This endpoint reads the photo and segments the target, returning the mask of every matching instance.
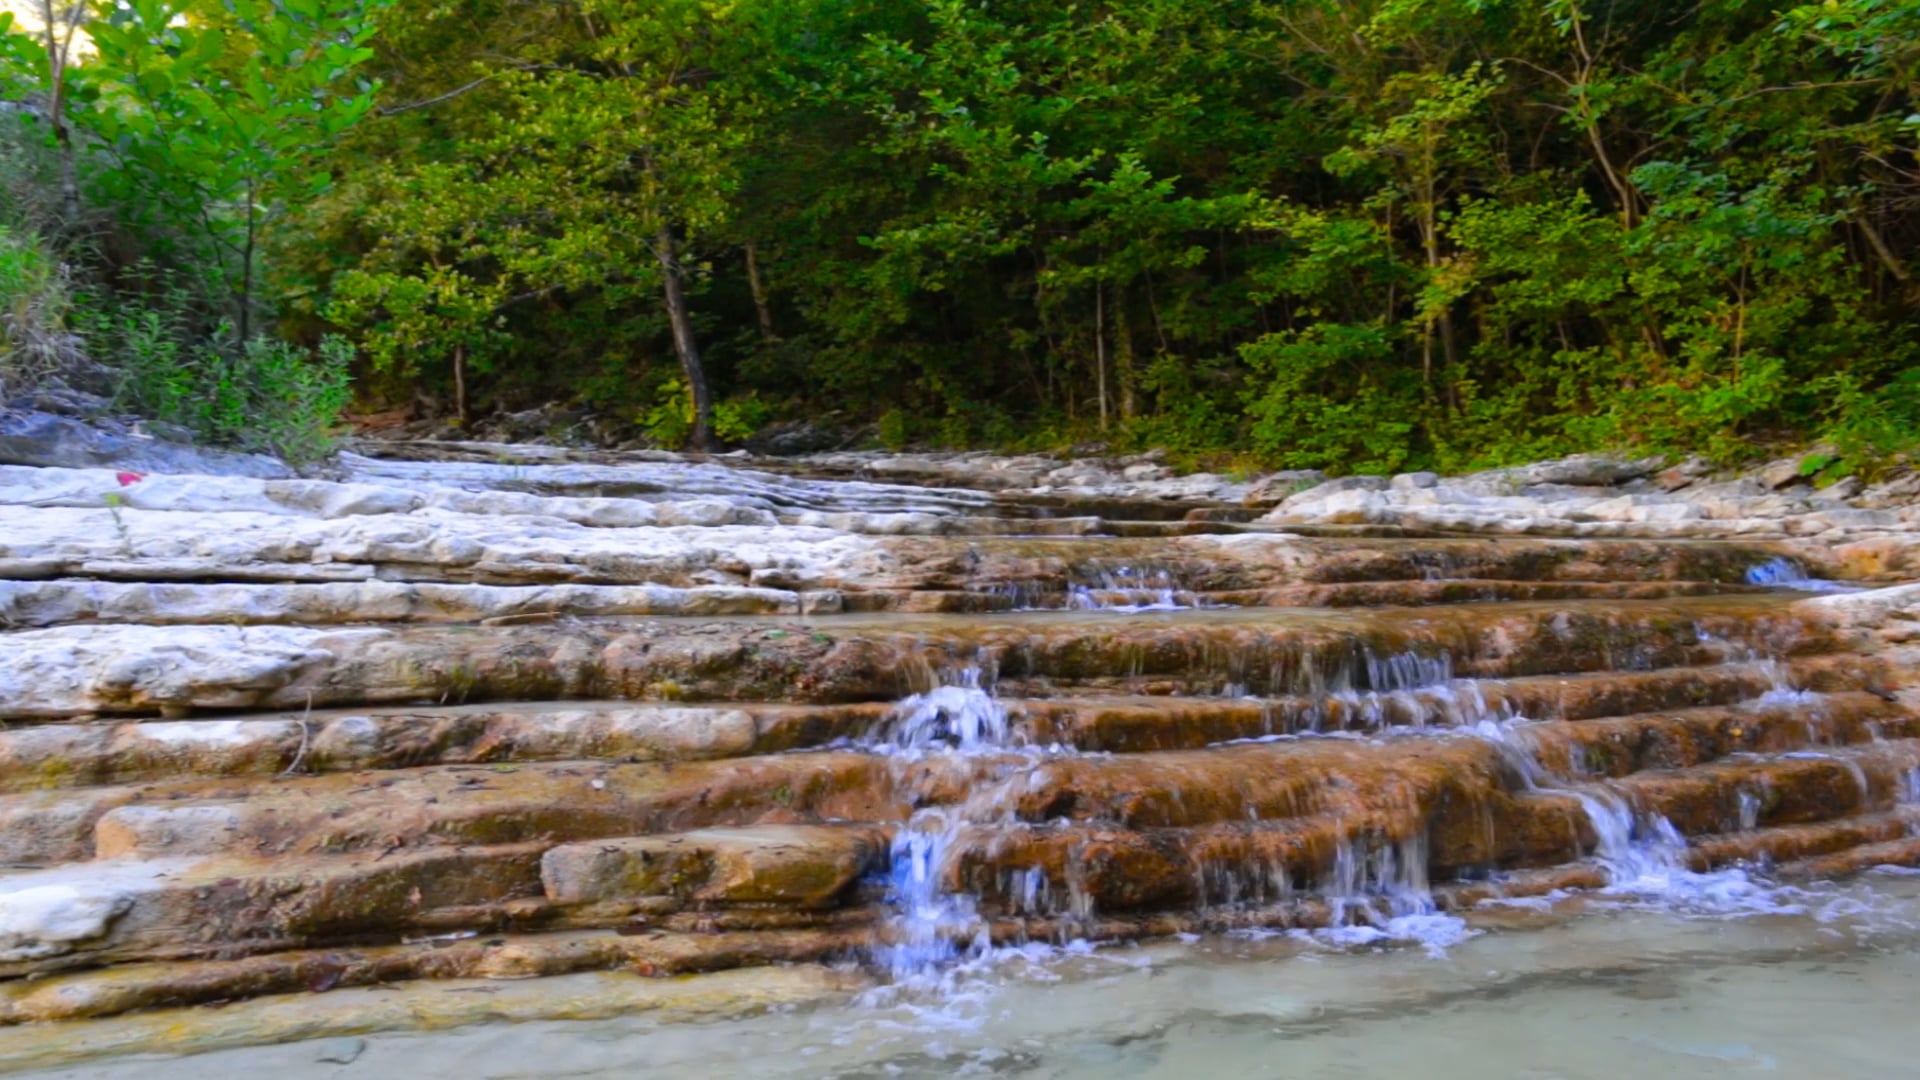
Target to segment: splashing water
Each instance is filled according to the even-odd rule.
[[[916,753],[943,747],[965,753],[1001,750],[1012,746],[1013,734],[1006,709],[981,685],[981,671],[976,665],[960,671],[956,681],[900,700],[885,725],[878,749]]]
[[[1761,885],[1737,867],[1702,873],[1688,867],[1685,839],[1663,814],[1636,811],[1625,798],[1602,783],[1580,783],[1548,770],[1539,759],[1523,717],[1501,721],[1485,721],[1469,729],[1473,735],[1493,741],[1531,790],[1566,792],[1579,803],[1595,835],[1594,859],[1606,873],[1606,894],[1648,901],[1664,907],[1722,914],[1743,914],[1794,910],[1789,901],[1796,890]],[[1746,799],[1742,798],[1742,826],[1746,827]]]
[[[961,826],[959,816],[942,807],[918,810],[896,835],[892,846],[887,901],[895,911],[882,942],[877,945],[875,960],[899,982],[922,976],[963,956],[979,956],[989,948],[986,924],[979,914],[973,897],[963,892],[947,892],[943,881],[949,855],[956,850]]]
[[[1202,607],[1191,593],[1179,589],[1171,572],[1164,569],[1140,570],[1123,566],[1116,569],[1098,571],[1095,584],[1072,583],[1068,584],[1067,607],[1080,610],[1106,610],[1124,612],[1166,611]]]
[[[1036,771],[1048,756],[1071,751],[1020,747],[1006,708],[982,684],[981,670],[976,665],[958,672],[949,683],[903,699],[890,715],[872,749],[895,757],[897,788],[913,807],[932,794],[938,771],[909,767],[936,757],[969,763],[977,772],[965,798],[960,804],[916,808],[895,835],[890,852],[887,899],[894,912],[873,950],[873,960],[900,986],[942,984],[942,975],[958,963],[982,959],[992,950],[988,927],[973,895],[947,887],[949,875],[965,848],[967,834],[975,829],[1015,825],[1015,795],[1039,778]]]
[[[1415,834],[1393,843],[1377,843],[1366,849],[1350,838],[1337,846],[1333,872],[1322,888],[1330,909],[1329,928],[1308,936],[1324,942],[1340,946],[1366,945],[1384,941],[1417,942],[1435,957],[1475,934],[1460,917],[1441,913],[1433,899],[1427,875],[1428,853],[1425,834]]]
[[[1811,577],[1798,561],[1781,556],[1747,569],[1745,576],[1748,583],[1759,586],[1792,589],[1801,591],[1829,593],[1858,591],[1859,587],[1829,580]]]

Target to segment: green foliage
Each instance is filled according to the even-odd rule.
[[[684,444],[692,430],[694,416],[691,398],[686,383],[678,378],[670,378],[662,381],[656,391],[655,402],[640,416],[640,425],[652,442],[662,447],[677,448]]]
[[[456,384],[485,407],[572,395],[638,419],[664,445],[689,439],[704,379],[719,436],[738,440],[778,414],[877,419],[881,443],[1166,446],[1186,461],[1221,452],[1338,471],[1473,467],[1592,448],[1650,448],[1741,458],[1780,442],[1828,440],[1838,468],[1903,450],[1920,439],[1913,368],[1920,343],[1920,209],[1910,163],[1920,132],[1920,4],[1896,0],[1676,7],[1645,0],[1332,0],[1316,4],[1189,0],[1092,5],[1056,0],[599,0],[559,7],[399,0],[380,10],[381,38],[348,0],[284,0],[288,39],[261,25],[264,0],[141,0],[114,9],[105,60],[76,107],[125,161],[125,198],[144,207],[219,207],[213,229],[168,218],[173,237],[216,236],[227,279],[247,265],[233,250],[256,201],[237,193],[252,175],[271,193],[258,214],[288,313],[311,338],[332,327],[352,337],[382,392],[444,403]],[[230,89],[280,128],[233,152],[242,125],[206,111]],[[297,71],[285,89],[248,73],[277,63]],[[153,140],[162,124],[195,129],[176,149]]]
[[[67,323],[71,302],[68,275],[36,235],[19,233],[0,224],[0,397],[12,385],[29,384],[72,367],[76,350]]]
[[[75,10],[92,50],[51,63],[50,46],[0,18],[0,89],[37,104],[0,133],[0,183],[6,184],[11,224],[0,223],[0,291],[6,334],[0,373],[23,383],[58,376],[111,391],[114,404],[213,441],[307,460],[325,454],[349,398],[353,346],[342,337],[314,335],[311,349],[253,332],[259,317],[275,308],[282,281],[269,272],[266,255],[299,210],[329,189],[331,174],[318,160],[373,109],[374,84],[361,73],[380,0],[131,0]]]
[[[93,106],[79,115],[111,165],[95,175],[107,197],[134,216],[136,224],[191,241],[195,265],[220,272],[219,284],[234,297],[242,337],[250,336],[259,258],[277,209],[287,201],[310,198],[329,187],[332,174],[314,164],[318,154],[373,108],[373,86],[356,71],[374,53],[365,45],[373,32],[374,2],[359,0],[127,0],[87,26],[98,56],[91,66]]]
[[[1394,473],[1408,462],[1416,417],[1407,413],[1404,393],[1396,394],[1392,386],[1368,385],[1362,374],[1392,348],[1389,335],[1382,327],[1321,322],[1305,330],[1269,335],[1242,348],[1244,358],[1264,378],[1258,392],[1249,395],[1248,412],[1254,419],[1251,434],[1256,448],[1286,466],[1370,473]]]
[[[889,409],[880,416],[878,423],[878,437],[881,444],[890,450],[897,451],[904,449],[910,441],[910,422],[906,413],[896,407]]]
[[[103,309],[90,305],[79,313],[89,353],[119,372],[115,406],[183,428],[205,441],[276,453],[292,461],[312,461],[331,451],[336,424],[350,400],[352,347],[340,337],[327,337],[313,353],[260,336],[239,343],[227,327],[197,344],[179,324],[185,313],[177,301],[133,309]]]
[[[721,401],[716,405],[714,415],[714,434],[723,441],[740,442],[752,436],[770,421],[776,412],[773,405],[751,393],[743,397]]]

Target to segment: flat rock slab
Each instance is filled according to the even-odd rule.
[[[709,829],[667,836],[627,837],[554,847],[542,859],[542,880],[548,899],[560,904],[642,900],[659,896],[702,905],[773,904],[820,910],[834,906],[861,876],[877,866],[886,847],[885,833],[880,829],[790,825],[735,829]]]
[[[666,1022],[707,1020],[840,997],[866,984],[860,977],[814,965],[798,965],[667,980],[620,972],[592,972],[527,981],[467,979],[336,990],[323,995],[305,992],[236,1003],[220,1009],[167,1009],[66,1027],[38,1025],[0,1029],[0,1069],[63,1066],[101,1057],[147,1053],[173,1055],[300,1040],[349,1037],[384,1031],[446,1028],[488,1022],[599,1019],[648,1013]],[[355,1068],[372,1067],[371,1059]]]

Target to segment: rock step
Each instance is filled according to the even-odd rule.
[[[454,766],[288,777],[266,784],[250,776],[38,792],[0,797],[0,864],[39,866],[132,855],[171,857],[232,854],[250,857],[406,850],[422,846],[580,840],[766,822],[820,820],[890,821],[902,815],[885,761],[873,755],[822,753],[669,764],[578,762]]]
[[[1810,824],[1782,826],[1690,838],[1686,858],[1693,869],[1701,872],[1733,865],[1755,866],[1771,871],[1777,867],[1910,837],[1920,825],[1920,807],[1901,806],[1889,812],[1867,814]]]
[[[1534,582],[1491,579],[1359,582],[1297,585],[1213,592],[1182,589],[1172,594],[1170,607],[1183,608],[1251,607],[1365,607],[1571,599],[1652,599],[1764,592],[1757,586],[1711,582]],[[1117,609],[1168,606],[1168,599],[1154,590],[1091,588],[1081,592],[1022,590],[851,590],[838,593],[841,609],[857,613],[959,614],[1084,608]],[[789,604],[819,604],[812,594],[801,594]]]
[[[1667,668],[1652,672],[1541,676],[1510,679],[1455,679],[1431,686],[1383,692],[1348,691],[1314,696],[1206,698],[1202,697],[1081,694],[1065,687],[1056,698],[1004,700],[1015,729],[1037,744],[1061,743],[1085,750],[1128,752],[1189,748],[1282,735],[1322,732],[1368,732],[1397,727],[1451,727],[1488,717],[1521,716],[1548,719],[1587,719],[1754,701],[1778,690],[1781,683],[1841,694],[1869,687],[1876,701],[1892,694],[1897,674],[1876,664],[1845,656],[1804,658],[1788,664],[1742,664]]]
[[[770,826],[749,831],[714,830],[576,845],[520,844],[275,858],[122,858],[71,867],[0,875],[0,915],[7,915],[0,941],[0,1001],[17,977],[102,964],[229,958],[307,948],[397,943],[431,937],[442,943],[485,934],[593,927],[680,934],[734,931],[842,930],[870,926],[877,911],[852,889],[885,849],[883,836],[874,829]]]
[[[0,912],[18,909],[0,949],[0,977],[97,963],[195,959],[384,939],[394,934],[606,926],[682,931],[703,926],[758,930],[846,928],[831,909],[842,906],[862,929],[872,917],[856,886],[882,864],[887,831],[869,826],[768,826],[554,844],[540,842],[250,859],[232,857],[131,859],[0,877]],[[1341,850],[1397,845],[1437,875],[1493,866],[1553,866],[1594,846],[1574,789],[1514,795],[1490,789],[1467,801],[1443,784],[1432,792],[1399,787],[1399,803],[1328,801],[1310,816],[1287,820],[1128,828],[1040,822],[963,830],[950,873],[998,915],[1013,919],[1164,914],[1190,921],[1212,916],[1194,906],[1293,903],[1299,891],[1337,889]],[[1830,821],[1824,816],[1886,805],[1920,757],[1920,742],[1872,744],[1818,757],[1799,755],[1721,763],[1693,773],[1640,774],[1606,787],[1642,812],[1664,814],[1686,833],[1712,834],[1692,854],[1702,864],[1823,852],[1864,841],[1880,843],[1908,819],[1902,813]],[[1764,794],[1752,814],[1761,831],[1728,836],[1728,818],[1744,811],[1700,793],[1697,772],[1728,771],[1711,786],[1719,792]],[[746,956],[792,956],[819,943],[802,935],[742,949]],[[1312,902],[1273,918],[1312,926]],[[1851,803],[1832,794],[1850,785],[1858,795]],[[1388,791],[1407,778],[1405,770],[1383,785]]]
[[[1381,741],[1315,737],[1206,749],[1105,756],[1015,754],[911,759],[847,752],[766,755],[688,762],[569,761],[430,766],[280,777],[265,787],[246,775],[30,792],[0,797],[0,859],[38,865],[93,857],[300,853],[405,848],[422,844],[582,839],[774,820],[895,820],[905,814],[909,791],[920,804],[979,804],[982,799],[1020,820],[1099,819],[1137,828],[1297,816],[1355,802],[1386,785],[1417,800],[1452,792],[1466,802],[1525,782],[1501,745],[1438,728]],[[1915,713],[1868,694],[1842,694],[1798,702],[1680,710],[1603,720],[1535,722],[1511,727],[1508,736],[1556,774],[1625,777],[1646,770],[1685,770],[1732,755],[1920,734]],[[335,727],[323,727],[319,755],[330,753]],[[755,718],[741,711],[743,737]],[[83,730],[47,728],[21,735]]]
[[[622,762],[683,761],[771,754],[861,736],[879,727],[893,707],[885,704],[690,706],[612,702],[577,702],[292,712],[264,716],[168,721],[107,721],[26,725],[0,730],[0,793],[192,778],[327,773],[449,765],[581,760]]]
[[[595,919],[672,914],[677,911],[735,907],[776,907],[818,912],[846,905],[859,879],[884,865],[891,829],[874,826],[763,825],[750,828],[700,830],[678,834],[613,838],[552,847],[542,857],[541,876],[545,897],[581,917]]]
[[[1774,869],[1777,876],[1789,880],[1819,880],[1836,878],[1880,867],[1912,868],[1920,865],[1920,836],[1907,836],[1780,864]]]
[[[182,584],[55,580],[29,582],[0,580],[0,621],[21,628],[93,623],[163,626],[206,624],[314,626],[402,623],[482,623],[494,620],[611,616],[672,616],[799,615],[820,601],[812,596],[782,590],[736,586],[697,587],[556,585],[540,586],[449,585],[369,581],[320,584]]]
[[[1595,719],[1512,724],[1506,737],[1523,746],[1549,775],[1614,778],[1656,770],[1688,769],[1739,754],[1773,754],[1920,737],[1920,712],[1866,693],[1838,693]]]
[[[49,504],[8,506],[9,533],[0,539],[0,578],[41,581],[65,577],[130,582],[385,582],[522,586],[549,584],[692,587],[726,585],[872,594],[868,607],[899,607],[915,592],[1027,596],[1013,606],[1046,606],[1047,599],[1148,571],[1196,594],[1244,595],[1315,585],[1442,582],[1426,595],[1446,597],[1445,580],[1530,583],[1712,583],[1740,587],[1750,569],[1786,555],[1819,563],[1820,549],[1765,543],[1455,539],[1375,541],[1315,538],[1259,531],[1140,540],[1085,535],[1102,526],[1094,517],[1009,523],[922,513],[807,514],[781,522],[764,510],[715,502],[675,507],[633,500],[555,500],[444,489],[350,498],[329,510],[292,512],[270,499],[217,500],[193,510],[144,481],[123,491],[108,471],[85,491]],[[1364,598],[1364,590],[1292,593],[1292,600]],[[1060,535],[994,535],[1007,529]],[[996,602],[935,600],[935,604]]]
[[[585,585],[569,584],[510,586],[364,580],[322,583],[199,583],[66,580],[0,580],[0,622],[20,629],[93,623],[165,626],[201,624],[315,626],[453,623],[619,616],[696,617],[821,614],[835,612],[969,613],[1155,604],[1159,594],[1102,589],[1030,597],[1008,592],[898,590],[800,591],[744,586]],[[1698,582],[1517,582],[1460,580],[1421,582],[1365,582],[1206,593],[1180,592],[1174,602],[1181,607],[1339,607],[1565,599],[1652,599],[1762,591],[1753,586]]]
[[[781,930],[686,932],[649,929],[638,933],[602,930],[450,936],[416,943],[289,950],[240,958],[127,963],[103,969],[54,973],[37,979],[0,982],[0,1025],[97,1018],[166,1006],[193,1006],[283,993],[311,1000],[314,993],[357,987],[387,987],[410,980],[509,980],[592,971],[627,971],[650,978],[837,959],[857,952],[873,933],[867,926]]]
[[[1402,865],[1414,859],[1423,879],[1519,868],[1545,871],[1596,851],[1599,836],[1581,798],[1596,793],[1594,784],[1575,784],[1527,792],[1396,789],[1403,804],[1396,808],[1326,799],[1299,815],[1272,821],[1119,826],[1075,820],[964,828],[945,887],[979,896],[995,914],[1055,916],[1091,908],[1107,913],[1225,904],[1278,902],[1303,892],[1327,893],[1366,882],[1341,882],[1343,860],[1365,866],[1368,852],[1394,848]],[[1920,763],[1920,740],[1860,746],[1817,758],[1793,755],[1718,763],[1700,770],[1650,772],[1598,785],[1601,796],[1667,819],[1682,835],[1707,838],[1690,857],[1703,866],[1752,860],[1766,853],[1777,859],[1878,839],[1920,817],[1920,810],[1891,810],[1905,791],[1904,775]]]
[[[875,702],[834,705],[682,705],[586,701],[329,710],[175,721],[110,721],[17,725],[0,731],[0,793],[185,778],[558,760],[677,761],[765,754],[866,738],[881,730],[895,706]],[[1091,751],[1129,752],[1195,748],[1222,742],[1309,731],[1373,730],[1383,726],[1445,726],[1498,714],[1575,720],[1758,699],[1783,684],[1836,693],[1870,688],[1884,696],[1898,675],[1881,664],[1846,654],[1789,661],[1495,680],[1458,680],[1402,691],[1257,698],[1115,695],[1066,689],[1050,699],[1001,699],[1017,734],[1032,744],[1060,743]]]
[[[409,944],[352,945],[292,949],[243,957],[125,963],[111,967],[47,972],[35,978],[0,982],[0,1025],[106,1017],[164,1006],[193,1006],[275,994],[308,1012],[336,1000],[314,994],[427,980],[452,989],[491,989],[530,977],[594,971],[630,971],[648,977],[641,986],[658,985],[651,978],[748,966],[791,964],[853,956],[885,935],[885,927],[870,924],[744,931],[672,928],[656,923],[613,930],[503,931],[465,936],[450,934]],[[1132,939],[1192,932],[1326,926],[1332,913],[1319,898],[1300,897],[1263,907],[1239,905],[1195,911],[1056,921],[1039,918],[999,918],[989,924],[993,940],[1009,944],[1084,935],[1093,939]],[[1500,883],[1443,884],[1434,890],[1437,904],[1476,920],[1475,904],[1494,894],[1515,899],[1605,883],[1593,867],[1575,866],[1514,875]],[[634,998],[597,985],[581,999],[608,1003],[610,1015],[630,1007]],[[38,1038],[50,1038],[57,1029],[39,1029]],[[146,1049],[164,1049],[167,1043],[155,1039]]]
[[[1744,827],[1807,824],[1892,809],[1908,795],[1908,776],[1920,763],[1920,740],[1909,738],[1811,750],[1797,750],[1768,754],[1742,754],[1684,769],[1656,769],[1601,781],[1593,786],[1624,801],[1637,812],[1663,815],[1685,836],[1730,832]]]
[[[1494,677],[1658,668],[1717,662],[1743,650],[1760,655],[1800,656],[1832,651],[1841,642],[1820,615],[1776,596],[1721,596],[1650,601],[1576,601],[1452,606],[1419,612],[1252,609],[1141,614],[1063,612],[962,618],[826,617],[801,621],[607,619],[560,624],[323,629],[274,626],[143,627],[120,624],[57,627],[0,634],[0,720],[198,709],[258,709],[471,701],[591,699],[826,702],[896,700],[917,674],[981,663],[995,669],[1014,695],[1044,696],[1054,682],[1114,681],[1217,692],[1233,685],[1257,694],[1306,692],[1331,685],[1372,689],[1370,671],[1394,675],[1392,656],[1446,657],[1453,675]]]

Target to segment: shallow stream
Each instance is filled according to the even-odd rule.
[[[1099,951],[1000,952],[988,965],[951,975],[943,988],[876,1000],[875,995],[703,1024],[662,1024],[646,1019],[489,1025],[446,1032],[386,1035],[224,1051],[188,1058],[140,1058],[32,1074],[74,1080],[182,1080],[221,1076],[311,1076],[525,1078],[666,1076],[839,1077],[996,1076],[1045,1078],[1170,1077],[1524,1077],[1528,1078],[1910,1076],[1920,1045],[1910,1009],[1920,990],[1920,877],[1875,872],[1848,884],[1777,891],[1774,906],[1738,918],[1605,898],[1566,899],[1552,915],[1530,908],[1484,908],[1469,919],[1469,937],[1443,948],[1407,943],[1355,947],[1300,933],[1163,943]],[[351,1064],[317,1060],[343,1051],[358,1049]]]

